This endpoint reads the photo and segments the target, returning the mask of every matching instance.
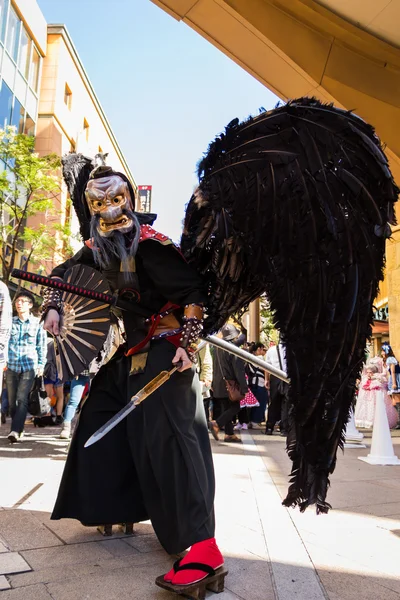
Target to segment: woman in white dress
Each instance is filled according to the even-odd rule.
[[[385,405],[390,429],[395,427],[398,420],[397,413],[392,404],[391,398],[388,394],[387,377],[383,367],[383,360],[380,358],[375,358],[368,361],[363,370],[355,411],[355,419],[356,427],[365,428],[372,428],[374,421],[376,403],[380,394],[383,398]]]

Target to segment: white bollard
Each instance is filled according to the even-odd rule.
[[[354,410],[351,410],[350,417],[346,427],[344,448],[366,448],[366,445],[362,443],[364,436],[361,432],[357,430],[355,423]]]
[[[372,441],[370,452],[367,457],[357,457],[361,460],[373,465],[400,465],[400,461],[394,452],[384,400],[384,393],[377,394],[375,413],[373,428]]]

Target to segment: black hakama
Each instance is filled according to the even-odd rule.
[[[211,451],[203,403],[197,376],[194,369],[175,374],[102,439],[86,449],[84,444],[94,432],[123,407],[136,392],[163,370],[170,369],[176,348],[166,340],[152,341],[144,374],[129,375],[131,359],[120,352],[109,363],[102,367],[94,379],[89,396],[84,405],[73,437],[52,519],[75,518],[90,526],[142,521],[150,519],[161,544],[171,554],[180,552],[197,542],[214,536],[214,514],[213,507],[215,486]]]

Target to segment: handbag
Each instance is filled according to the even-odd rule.
[[[37,417],[41,417],[50,413],[51,407],[44,385],[43,377],[36,376],[32,388],[28,396],[28,411],[32,416]]]
[[[223,377],[227,391],[228,397],[231,402],[239,402],[244,399],[245,395],[240,390],[239,384],[236,380],[228,379]],[[217,358],[222,375],[223,375],[220,360],[217,353]]]
[[[239,384],[236,380],[232,380],[224,378],[227,391],[229,400],[232,402],[239,402],[244,399],[245,395],[240,390]]]

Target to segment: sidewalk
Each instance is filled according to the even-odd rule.
[[[281,507],[281,496],[285,495],[290,464],[284,449],[284,439],[278,436],[266,437],[259,431],[242,433],[242,445],[230,445],[212,440],[217,481],[216,513],[218,542],[224,554],[229,572],[224,593],[217,600],[381,600],[400,600],[400,467],[375,467],[356,459],[368,455],[368,449],[350,449],[339,458],[328,499],[335,508],[327,515],[316,516],[310,509],[303,514]],[[65,460],[67,444],[55,437],[61,428],[27,429],[26,439],[19,445],[10,446],[6,438],[8,428],[1,426],[0,433],[0,578],[1,599],[8,600],[148,600],[167,600],[174,597],[154,586],[154,578],[167,570],[173,561],[160,546],[149,523],[135,525],[136,532],[132,537],[116,532],[112,538],[103,538],[94,528],[85,528],[73,520],[53,521],[49,519]],[[396,454],[400,457],[400,437],[394,437]]]

